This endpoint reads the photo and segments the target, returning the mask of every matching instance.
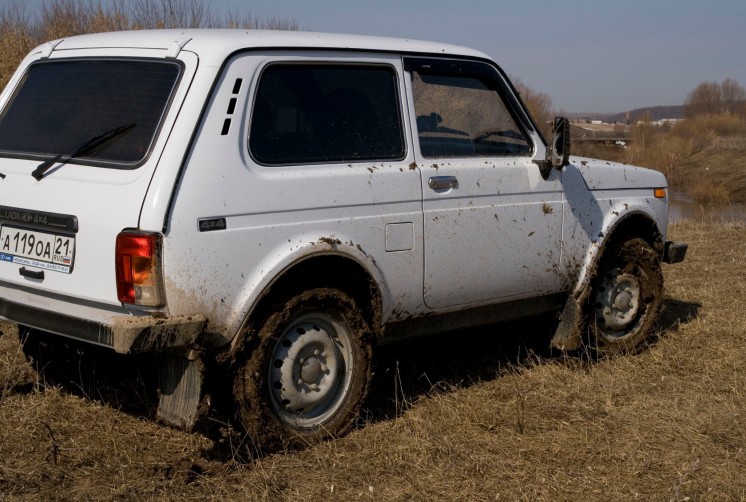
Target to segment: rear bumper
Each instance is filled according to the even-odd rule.
[[[665,244],[663,258],[663,262],[671,264],[676,263],[682,262],[685,258],[688,247],[688,243],[679,243],[671,241],[667,241]]]
[[[123,353],[158,352],[178,351],[199,348],[201,339],[207,320],[201,314],[192,316],[178,316],[159,318],[155,318],[151,316],[124,316],[113,319],[111,324],[104,327],[111,334],[112,346],[116,352]]]
[[[148,352],[177,352],[199,347],[207,320],[203,315],[161,317],[127,315],[126,311],[104,311],[88,306],[66,304],[68,308],[51,308],[63,302],[45,297],[38,303],[45,306],[36,306],[36,303],[17,301],[34,296],[14,289],[0,286],[0,318],[26,326],[67,337],[110,348],[121,354]],[[97,314],[85,316],[65,313],[74,310],[82,312],[89,311]],[[20,297],[14,299],[14,292]]]

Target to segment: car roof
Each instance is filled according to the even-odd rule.
[[[74,36],[45,44],[48,51],[54,50],[55,56],[63,56],[62,51],[81,49],[116,48],[134,48],[163,50],[165,55],[176,55],[181,49],[196,53],[204,63],[219,65],[231,54],[242,50],[260,48],[283,49],[318,49],[359,50],[385,52],[453,55],[490,59],[486,54],[472,49],[448,44],[407,39],[357,35],[274,30],[200,29],[165,29],[161,30],[148,30],[113,32]],[[43,52],[45,46],[40,47]]]

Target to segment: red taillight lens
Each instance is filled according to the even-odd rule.
[[[115,261],[116,277],[118,298],[120,302],[148,306],[158,306],[162,304],[161,283],[159,258],[160,254],[160,234],[155,234],[125,231],[117,235]]]

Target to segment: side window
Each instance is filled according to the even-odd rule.
[[[460,75],[423,72],[414,69],[412,73],[412,86],[420,149],[423,156],[431,158],[482,157],[531,155],[532,145],[528,137],[518,125],[510,113],[498,92],[496,83],[484,75]]]
[[[249,134],[249,150],[255,161],[267,165],[398,159],[405,158],[405,148],[398,93],[397,75],[393,67],[333,64],[279,63],[268,66],[264,71],[257,88]]]

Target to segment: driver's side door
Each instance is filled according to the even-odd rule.
[[[539,137],[520,111],[520,106],[496,69],[482,62],[405,58],[411,112],[413,116],[415,153],[422,183],[424,220],[424,299],[429,308],[442,309],[458,305],[484,303],[500,299],[520,298],[559,291],[567,284],[561,273],[562,191],[558,170],[553,170],[547,180],[543,179],[533,157]]]

